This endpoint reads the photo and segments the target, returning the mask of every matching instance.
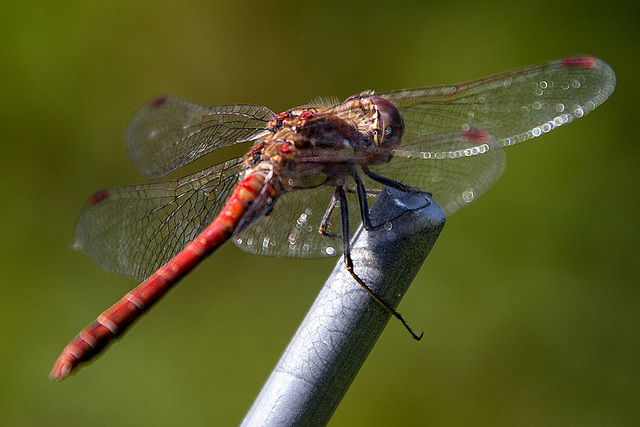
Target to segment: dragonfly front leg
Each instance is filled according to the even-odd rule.
[[[356,183],[356,187],[361,215],[365,229],[368,231],[372,231],[380,229],[387,223],[395,220],[410,212],[407,210],[401,214],[392,218],[387,218],[381,223],[377,225],[373,225],[370,218],[367,197],[367,191],[362,181],[358,175],[354,173],[353,177]],[[408,186],[403,184],[383,177],[376,174],[374,174],[364,167],[363,169],[371,178],[376,177],[376,180],[384,184],[401,191],[412,192],[422,192],[419,188]],[[396,185],[387,185],[393,183]],[[369,175],[370,172],[373,176]]]
[[[388,186],[404,192],[423,192],[420,188],[411,186],[382,176],[373,172],[366,166],[362,164],[362,169],[365,174],[370,178],[386,186]],[[432,195],[431,193],[425,192],[431,197]]]
[[[361,185],[356,185],[356,188],[348,188],[344,191],[347,193],[357,193],[360,200],[360,207],[361,215],[366,230],[370,231],[381,228],[384,224],[384,223],[378,226],[372,226],[371,224],[366,197],[367,193],[379,195],[381,189],[366,190],[358,176],[354,174],[354,179]],[[330,219],[334,212],[336,206],[339,200],[339,196],[336,187],[330,203],[321,221],[319,228],[319,232],[324,236],[335,238],[342,238],[341,234],[328,231]],[[364,197],[360,195],[364,193]]]
[[[350,242],[349,223],[348,206],[345,191],[341,186],[337,186],[330,207],[331,211],[335,206],[336,195],[340,205],[340,209],[342,224],[343,255],[346,269],[360,286],[377,302],[384,308],[401,322],[403,326],[407,329],[414,339],[420,341],[424,333],[416,334],[400,314],[372,290],[367,285],[355,272],[350,253]],[[364,204],[366,208],[366,199]],[[362,209],[362,201],[361,206]]]

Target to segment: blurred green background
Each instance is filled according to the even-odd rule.
[[[594,54],[609,62],[617,72],[618,86],[610,100],[586,118],[507,152],[510,161],[503,179],[477,203],[451,219],[400,308],[411,324],[427,333],[417,345],[398,322],[391,322],[333,417],[332,425],[633,425],[640,419],[639,177],[640,72],[640,7],[637,2],[455,2],[235,2],[230,4],[202,1],[24,1],[0,5],[1,240],[0,355],[0,419],[3,425],[237,425],[249,407],[335,262],[259,258],[227,245],[191,275],[95,363],[60,384],[46,378],[61,348],[84,326],[138,282],[109,275],[71,247],[75,219],[89,195],[102,187],[145,181],[130,165],[122,143],[124,131],[134,112],[152,96],[166,92],[206,104],[251,102],[265,105],[278,112],[326,94],[344,98],[366,89],[386,90],[463,81],[576,53]],[[199,161],[200,167],[241,151],[234,148]]]

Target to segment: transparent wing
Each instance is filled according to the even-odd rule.
[[[164,176],[208,153],[222,147],[256,139],[266,134],[266,124],[275,117],[272,111],[263,106],[248,104],[205,106],[174,97],[162,96],[151,101],[138,112],[127,129],[125,138],[128,154],[134,166],[147,177],[153,179]]]
[[[398,108],[403,118],[405,128],[401,143],[392,153],[395,157],[388,163],[377,168],[376,172],[386,176],[421,188],[432,193],[436,201],[450,215],[485,193],[497,180],[504,169],[504,156],[490,152],[537,137],[587,114],[605,101],[615,89],[616,77],[610,66],[595,57],[576,56],[532,66],[467,83],[388,92],[376,95],[391,100]]]
[[[95,262],[107,271],[117,274],[134,277],[143,280],[181,250],[203,230],[215,217],[224,205],[238,180],[237,175],[243,168],[244,157],[238,157],[177,180],[164,182],[118,187],[100,191],[90,199],[80,215],[76,226],[74,247],[80,249]]]

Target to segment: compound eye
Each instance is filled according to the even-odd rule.
[[[399,143],[403,133],[403,120],[399,111],[395,105],[387,99],[380,97],[371,97],[371,101],[376,105],[380,120],[381,139],[377,141],[377,146],[387,146],[397,144]]]

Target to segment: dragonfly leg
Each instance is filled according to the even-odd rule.
[[[330,204],[325,212],[320,224],[319,231],[323,236],[335,238],[339,238],[343,237],[340,234],[331,232],[328,231],[329,221],[335,209],[338,198],[337,187],[332,198]]]
[[[416,334],[407,323],[400,313],[393,308],[383,299],[367,286],[367,284],[355,273],[352,259],[350,253],[350,240],[348,206],[345,191],[341,186],[337,186],[332,203],[332,207],[335,207],[335,203],[336,195],[340,203],[340,208],[342,223],[342,235],[345,266],[347,270],[358,284],[378,303],[392,315],[397,318],[408,331],[414,339],[420,341],[424,333]],[[360,183],[364,190],[364,185]],[[366,209],[366,199],[364,205]],[[361,201],[361,210],[363,204]]]
[[[353,177],[356,183],[356,188],[358,196],[360,211],[364,226],[367,231],[372,231],[380,229],[387,223],[395,220],[408,213],[408,210],[397,216],[392,218],[388,218],[382,223],[374,226],[370,218],[367,200],[367,195],[368,191],[365,187],[363,182],[357,174],[354,174]],[[407,186],[401,183],[396,182],[374,174],[377,177],[381,178],[384,181],[379,181],[386,185],[387,182],[395,183],[409,189],[400,189],[400,191],[422,191],[418,189],[419,188]],[[397,188],[392,186],[390,187]]]
[[[366,166],[362,164],[362,169],[365,174],[370,178],[385,185],[396,189],[401,191],[408,192],[424,192],[420,188],[411,186],[382,176],[373,172]],[[431,193],[425,192],[427,194],[431,197],[432,195]]]

